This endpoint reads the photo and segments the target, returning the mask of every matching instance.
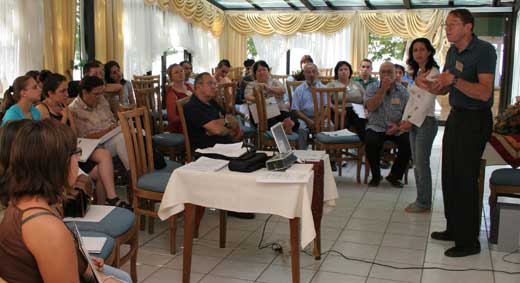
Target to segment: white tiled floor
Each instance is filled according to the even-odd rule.
[[[440,183],[441,145],[443,130],[441,126],[433,148],[431,163],[434,186],[434,205],[432,214],[407,214],[402,209],[416,198],[413,171],[409,175],[409,184],[402,189],[392,188],[383,181],[379,188],[374,189],[354,183],[354,167],[350,164],[343,171],[344,177],[336,177],[340,197],[334,210],[323,218],[322,225],[323,250],[334,249],[351,258],[361,259],[366,262],[345,259],[335,253],[325,254],[319,262],[301,252],[301,282],[368,282],[372,283],[419,282],[495,282],[499,283],[520,282],[520,276],[488,271],[464,271],[456,272],[431,269],[398,269],[370,263],[371,261],[397,267],[441,267],[455,269],[473,268],[502,270],[512,272],[520,272],[520,265],[503,262],[502,257],[506,254],[497,251],[495,246],[487,244],[489,220],[487,201],[485,204],[481,237],[482,251],[479,255],[456,259],[444,257],[444,251],[453,244],[430,239],[429,234],[436,230],[443,230],[445,224]],[[192,282],[219,283],[271,282],[276,283],[291,282],[290,257],[286,254],[280,255],[270,249],[258,250],[258,245],[266,215],[257,215],[256,220],[241,220],[228,217],[227,249],[218,249],[218,213],[208,210],[201,228],[201,238],[195,242],[192,269]],[[181,282],[182,250],[175,256],[169,254],[167,227],[165,223],[158,223],[154,236],[141,231],[138,277],[141,282]],[[279,242],[287,254],[289,250],[289,229],[287,220],[274,215],[267,224],[264,242]],[[178,243],[182,246],[182,225],[178,225]],[[520,261],[520,255],[512,255],[509,260]],[[490,174],[495,167],[487,167],[487,179]],[[488,190],[487,185],[485,199],[487,200]]]

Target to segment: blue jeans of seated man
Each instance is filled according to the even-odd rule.
[[[132,281],[131,277],[124,271],[113,267],[108,265],[103,265],[103,273],[108,276],[112,276],[115,277],[115,278],[127,283],[131,283]]]
[[[430,156],[433,142],[438,130],[438,121],[433,117],[426,117],[421,127],[413,125],[410,131],[410,143],[412,155],[412,159],[414,163],[414,173],[416,182],[417,192],[416,206],[422,208],[431,208],[432,196],[432,180],[430,164]]]

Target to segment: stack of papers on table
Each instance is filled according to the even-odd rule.
[[[341,130],[330,132],[322,132],[323,134],[334,137],[351,136],[356,136],[357,134],[352,132],[347,129],[343,129]]]
[[[225,160],[217,159],[213,159],[205,157],[201,157],[194,162],[189,163],[182,168],[186,169],[204,172],[214,172],[218,171],[228,165],[229,161]]]
[[[293,152],[297,158],[298,158],[304,161],[319,161],[323,159],[326,153],[325,151],[305,150],[294,150]]]
[[[88,251],[90,253],[101,253],[107,239],[106,237],[81,237],[83,243],[85,247]]]
[[[286,172],[263,171],[258,174],[256,178],[256,183],[308,183],[312,175],[313,171],[306,172],[284,171]]]
[[[227,144],[215,144],[213,147],[209,148],[201,149],[197,149],[196,152],[204,154],[216,154],[223,155],[229,157],[235,158],[240,156],[247,152],[247,148],[243,147],[243,143],[241,142],[237,142],[239,143]]]
[[[105,217],[115,208],[114,206],[96,205],[91,205],[88,210],[85,216],[83,217],[74,217],[76,218],[68,217],[64,218],[63,221],[66,222],[76,221],[81,222],[100,222]]]

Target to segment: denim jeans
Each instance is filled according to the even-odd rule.
[[[131,277],[124,271],[120,269],[118,269],[108,265],[104,265],[103,268],[103,273],[108,276],[112,276],[119,280],[123,281],[124,282],[131,283],[132,281]]]
[[[430,156],[433,142],[438,130],[438,121],[433,117],[427,116],[424,121],[421,127],[413,126],[410,131],[410,143],[412,154],[412,159],[414,163],[414,172],[417,190],[417,194],[416,205],[421,208],[431,208],[432,198],[432,180],[430,164]]]

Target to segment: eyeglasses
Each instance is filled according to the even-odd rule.
[[[82,149],[78,147],[79,148],[77,148],[71,152],[71,155],[77,155],[79,158],[82,154]]]

